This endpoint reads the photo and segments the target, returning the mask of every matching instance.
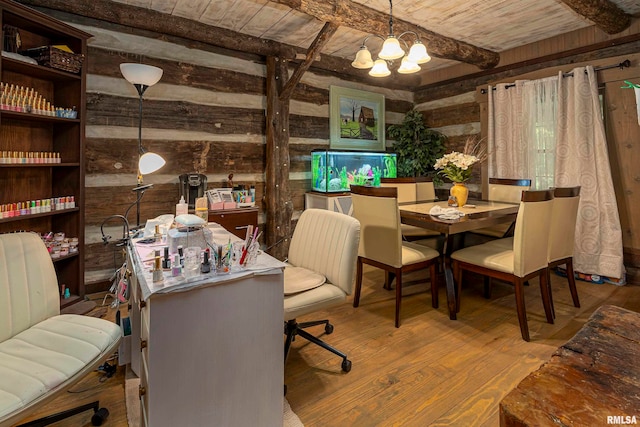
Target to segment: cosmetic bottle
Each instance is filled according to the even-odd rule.
[[[162,262],[162,268],[165,269],[169,269],[170,267],[170,263],[171,261],[169,257],[169,249],[168,247],[164,247],[164,252]]]
[[[189,214],[188,213],[188,205],[185,201],[183,196],[182,195],[178,204],[176,204],[176,216]]]
[[[163,281],[163,273],[161,267],[161,258],[160,256],[156,256],[154,260],[154,268],[152,274],[152,281],[154,282],[158,282]]]
[[[210,266],[209,251],[204,251],[203,260],[201,266],[201,273],[209,273],[210,271]]]
[[[172,266],[171,270],[172,274],[173,277],[177,277],[181,275],[182,273],[182,267],[179,254],[175,254],[174,257]]]

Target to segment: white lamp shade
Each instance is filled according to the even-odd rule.
[[[384,42],[381,50],[378,56],[379,58],[387,60],[392,60],[400,58],[404,56],[405,52],[400,46],[399,40],[393,36],[389,36]]]
[[[162,76],[163,70],[158,67],[136,63],[120,63],[120,69],[123,76],[130,84],[140,84],[146,86],[152,86],[158,82]]]
[[[423,64],[428,62],[432,59],[428,54],[425,46],[420,40],[416,40],[410,49],[408,56],[409,60],[417,64]]]
[[[360,69],[368,69],[373,67],[374,63],[372,59],[371,54],[367,47],[363,45],[357,53],[355,58],[351,65],[355,68]]]
[[[385,77],[391,74],[390,70],[388,68],[386,61],[382,59],[377,59],[374,64],[372,69],[369,71],[369,75],[373,76],[374,77]]]
[[[417,72],[421,70],[421,68],[419,65],[412,61],[406,56],[402,59],[401,65],[398,69],[397,72],[403,74],[409,74]]]
[[[158,170],[165,165],[166,161],[159,155],[151,152],[147,152],[140,157],[138,166],[140,174],[144,175],[152,173]]]

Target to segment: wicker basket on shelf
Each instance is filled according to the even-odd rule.
[[[18,29],[19,28],[5,24],[2,26],[3,44],[3,50],[13,53],[17,53],[21,46],[21,41],[19,31]]]
[[[84,57],[82,54],[76,54],[67,52],[54,46],[41,46],[41,47],[29,49],[21,52],[22,54],[33,58],[41,65],[76,74],[81,71]]]

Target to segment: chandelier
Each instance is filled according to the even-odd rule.
[[[416,33],[412,31],[406,31],[396,37],[393,32],[392,0],[389,0],[390,5],[389,34],[386,38],[376,34],[368,36],[364,39],[360,48],[354,60],[351,65],[355,68],[360,69],[371,69],[368,74],[374,77],[385,77],[391,74],[387,61],[391,61],[402,58],[401,64],[397,71],[398,73],[407,74],[418,72],[421,68],[419,64],[427,63],[431,58],[428,54],[425,46],[421,41]],[[374,62],[371,54],[366,45],[367,40],[372,37],[378,37],[384,41],[382,48],[378,54],[378,59]],[[401,38],[406,35],[413,35],[415,38],[410,48],[405,40]],[[401,41],[408,51],[408,55],[401,45]]]

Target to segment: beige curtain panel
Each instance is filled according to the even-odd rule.
[[[558,76],[530,81],[517,81],[511,85],[501,84],[489,89],[489,121],[488,125],[489,173],[492,178],[526,178],[532,180],[532,188],[543,189],[554,186],[559,187],[581,186],[580,208],[577,222],[574,256],[574,269],[583,273],[603,275],[613,278],[621,278],[624,273],[621,229],[611,174],[596,75],[592,66],[575,68],[571,77],[560,72]]]

